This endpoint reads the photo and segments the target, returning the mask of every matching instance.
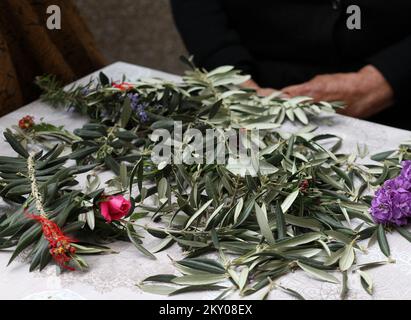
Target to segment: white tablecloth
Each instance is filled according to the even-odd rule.
[[[135,285],[150,275],[176,273],[168,256],[174,259],[182,258],[181,250],[176,245],[162,253],[157,254],[158,260],[154,261],[144,257],[129,243],[118,242],[110,246],[119,254],[86,257],[90,267],[87,272],[65,272],[59,275],[55,266],[49,266],[42,272],[29,273],[28,264],[24,262],[24,257],[20,257],[8,267],[6,267],[12,251],[0,251],[0,299],[164,299],[164,297],[144,293]],[[388,237],[391,246],[392,256],[397,262],[370,271],[375,283],[375,293],[371,298],[362,288],[357,274],[349,274],[350,299],[411,299],[411,244],[396,233]],[[335,133],[344,139],[344,152],[357,152],[357,145],[367,145],[371,153],[394,149],[401,143],[411,138],[411,132],[388,127],[346,117],[337,115],[316,120],[320,127],[317,132]],[[68,129],[76,129],[87,121],[79,115],[54,109],[38,100],[0,119],[1,138],[3,129],[17,123],[24,115],[34,115],[38,121],[41,117],[47,122],[63,126]],[[307,299],[339,299],[341,286],[322,282],[312,279],[305,273],[299,271],[281,278],[277,283],[298,291]],[[180,78],[169,74],[125,63],[119,62],[106,67],[103,71],[115,80],[121,80],[123,73],[131,80],[153,76],[175,80]],[[194,293],[165,298],[167,299],[214,299],[219,293],[213,292]],[[377,245],[370,249],[368,255],[359,257],[362,262],[385,260]],[[273,290],[269,297],[271,299],[290,299],[288,295],[278,290]],[[0,143],[1,155],[15,154],[3,140]],[[151,248],[160,241],[147,235],[145,241],[145,247]],[[257,299],[264,293],[260,292],[246,299]],[[98,73],[96,73],[79,81],[86,81]],[[4,210],[4,204],[0,203],[0,210]]]

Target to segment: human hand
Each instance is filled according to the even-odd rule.
[[[354,73],[344,73],[320,75],[305,83],[284,88],[282,92],[292,97],[299,96],[307,96],[311,97],[316,101],[344,101],[347,108],[341,109],[340,113],[357,118],[367,118],[391,106],[394,102],[394,93],[392,88],[380,72],[373,65],[369,65]]]
[[[242,84],[241,86],[244,88],[252,89],[256,91],[257,95],[262,96],[268,96],[275,92],[279,91],[271,88],[261,88],[254,80],[250,79]]]

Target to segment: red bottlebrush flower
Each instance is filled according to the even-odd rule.
[[[34,125],[34,117],[28,115],[19,120],[18,124],[21,129],[26,130],[32,128]]]
[[[70,238],[65,235],[57,224],[45,217],[38,215],[29,215],[29,218],[35,220],[41,224],[44,237],[49,243],[50,253],[55,261],[62,267],[71,271],[76,270],[68,265],[72,258],[71,255],[76,253],[76,248],[70,244],[76,241]]]
[[[116,88],[122,91],[126,91],[130,90],[134,88],[134,85],[130,84],[132,83],[125,82],[121,82],[123,83],[113,83],[112,86],[114,88]]]

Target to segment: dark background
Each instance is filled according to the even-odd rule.
[[[180,55],[187,54],[173,21],[169,0],[74,0],[94,36],[99,47],[109,63],[117,61],[124,61],[173,73],[181,74],[184,69],[179,59]]]

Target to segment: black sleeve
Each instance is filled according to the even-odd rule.
[[[253,74],[253,60],[247,49],[242,45],[240,37],[234,29],[230,28],[221,0],[171,0],[172,9],[175,21],[178,29],[189,52],[194,55],[194,62],[199,66],[209,70],[222,65],[232,65],[247,73]]]
[[[409,36],[403,40],[389,47],[370,58],[368,61],[380,71],[393,88],[397,102],[411,101],[411,36]]]

